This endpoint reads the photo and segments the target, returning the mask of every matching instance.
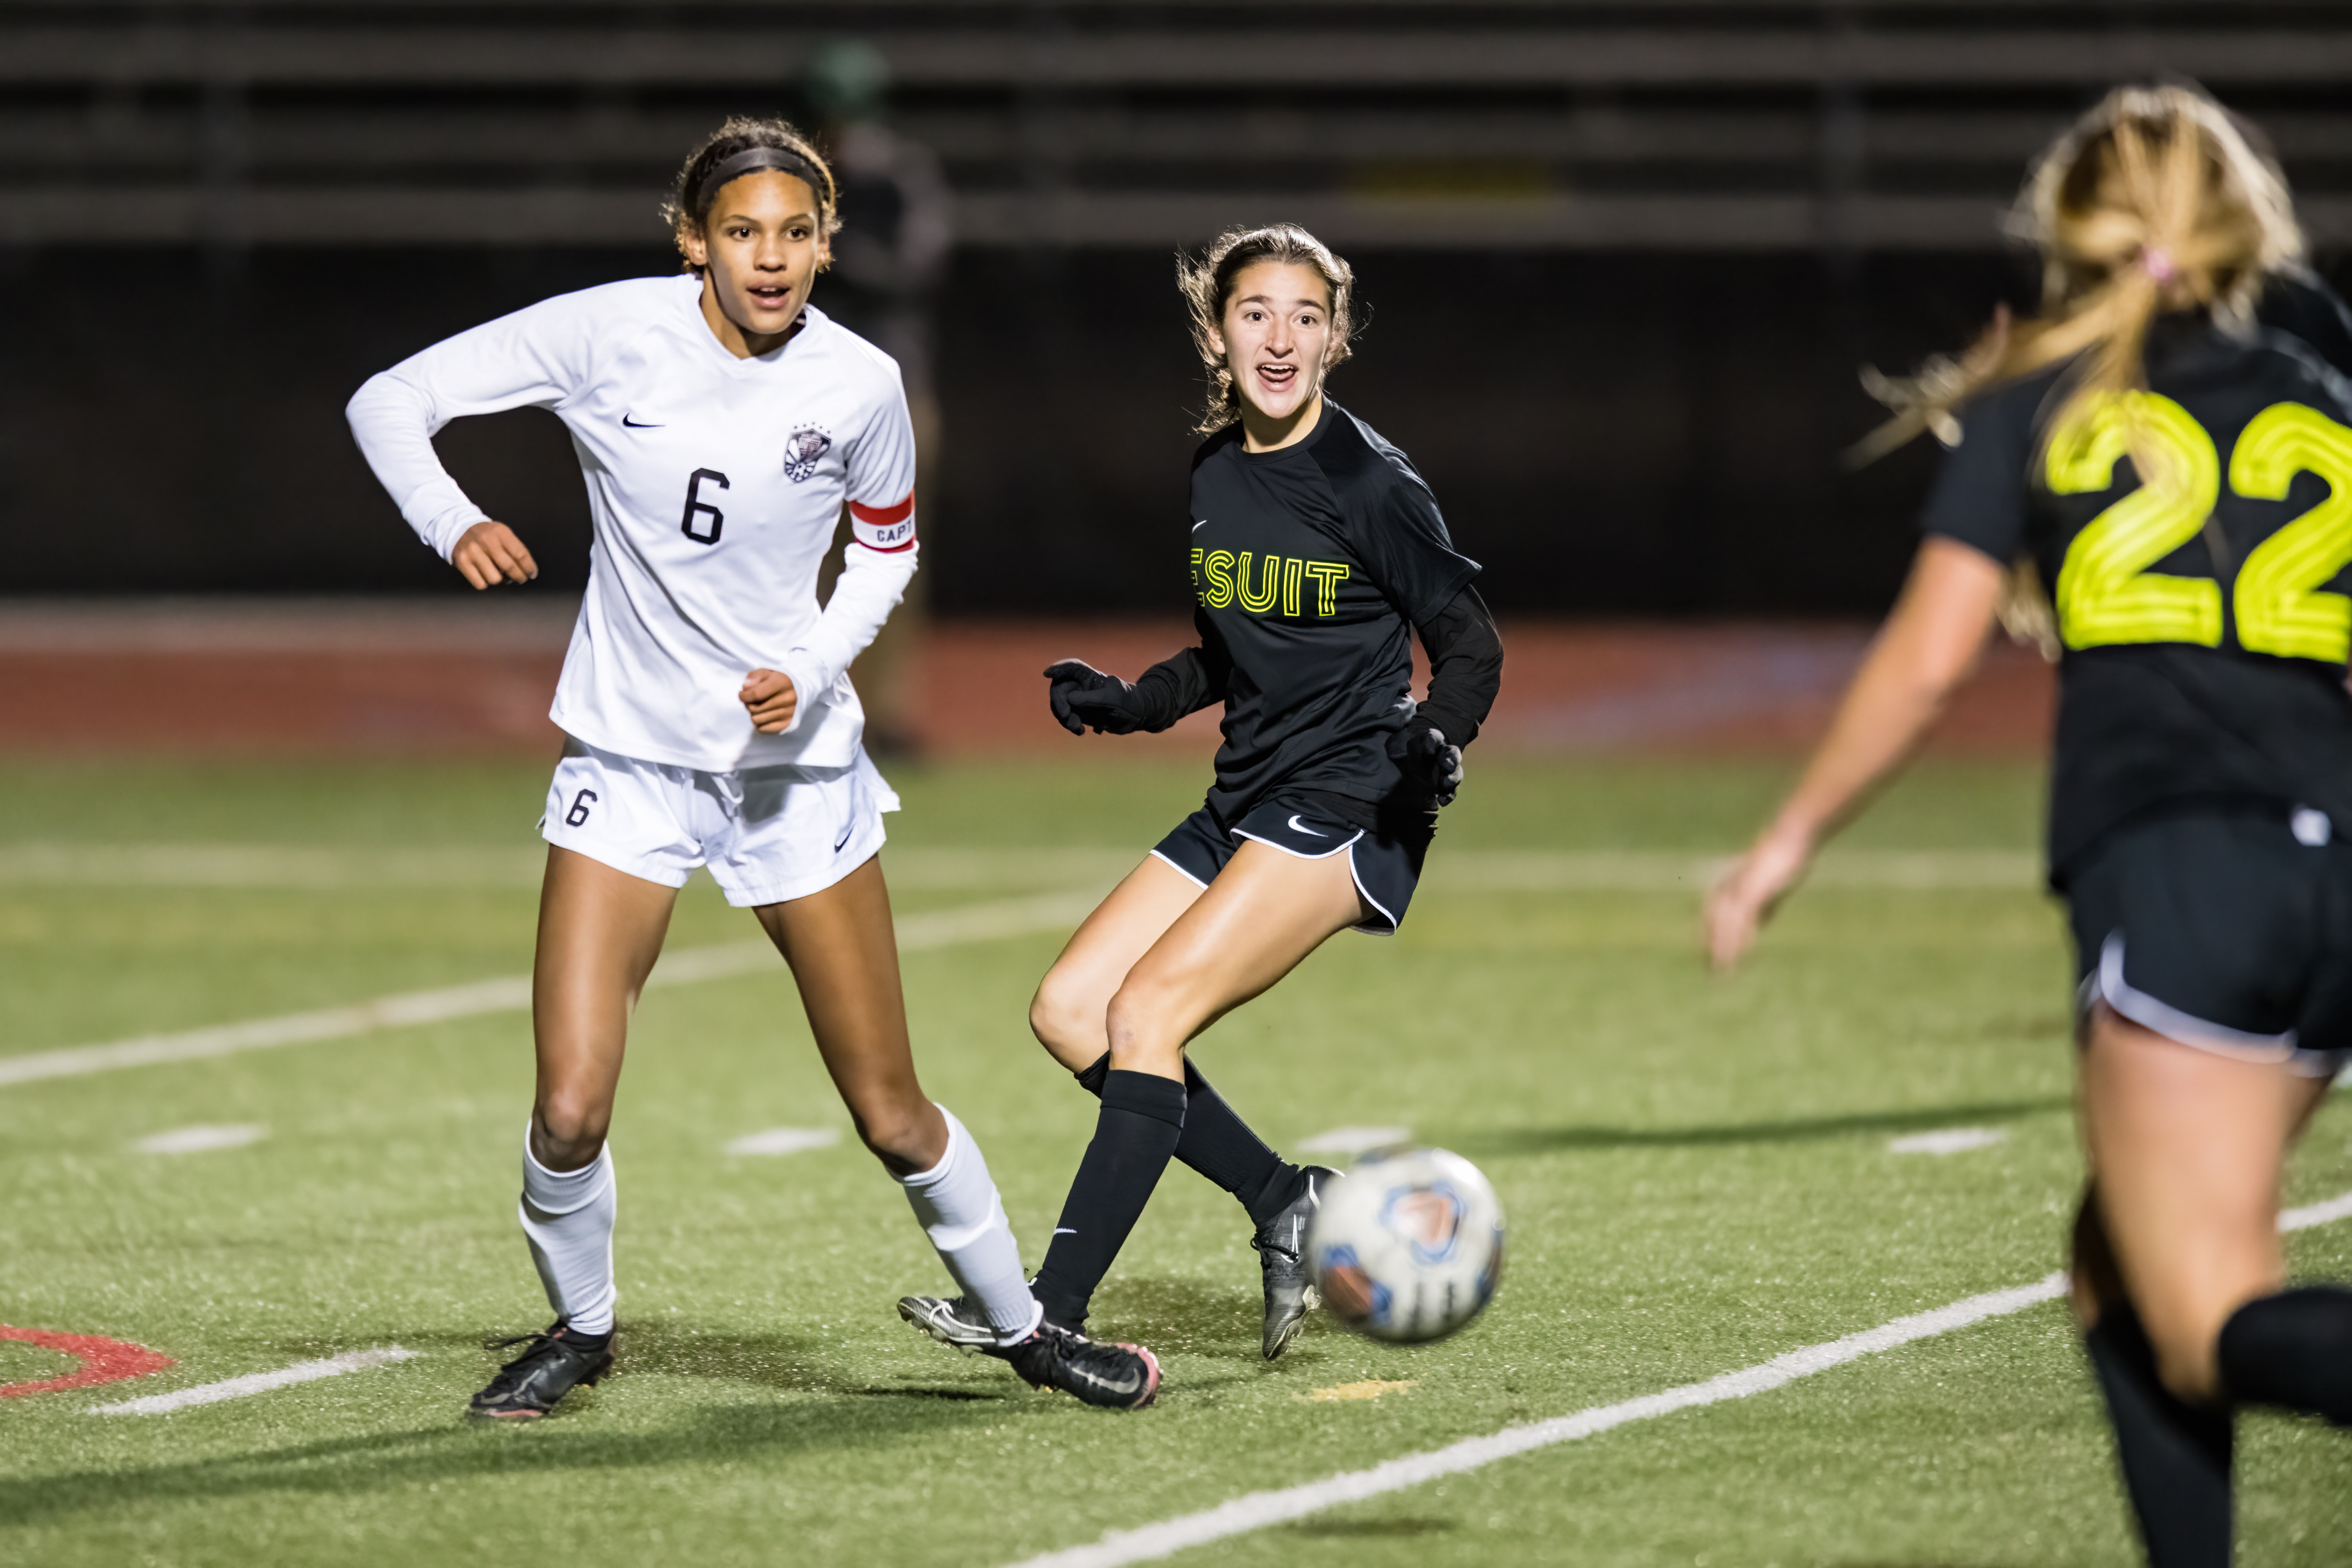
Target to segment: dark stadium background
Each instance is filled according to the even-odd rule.
[[[0,21],[0,489],[7,593],[454,593],[456,581],[399,526],[343,432],[340,405],[365,374],[452,331],[558,290],[672,267],[654,204],[688,142],[730,110],[803,112],[800,73],[814,46],[854,34],[889,62],[891,122],[938,151],[956,195],[957,248],[939,304],[942,464],[927,528],[931,607],[947,615],[1097,612],[1168,603],[1195,376],[1170,279],[1171,253],[1231,220],[1298,216],[1356,260],[1369,312],[1359,355],[1334,391],[1413,454],[1509,612],[1860,614],[1882,607],[1905,558],[1925,452],[1849,479],[1836,456],[1874,417],[1854,371],[1957,344],[1998,299],[2030,299],[2032,281],[1997,226],[2028,155],[2114,79],[2170,71],[2198,78],[2269,127],[2324,246],[2352,234],[2352,15],[2335,5],[1776,4],[772,5],[85,3],[10,5]],[[581,488],[554,420],[528,412],[455,428],[445,439],[455,469],[493,511],[530,530],[555,581],[584,573]]]

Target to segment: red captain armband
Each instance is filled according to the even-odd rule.
[[[899,502],[888,507],[873,507],[854,500],[849,503],[855,541],[877,552],[894,552],[912,548],[916,542],[915,498],[912,491]]]

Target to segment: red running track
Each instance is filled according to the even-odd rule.
[[[568,637],[573,606],[560,600],[488,597],[457,601],[189,601],[0,604],[0,752],[16,755],[161,753],[189,755],[550,755],[558,741],[544,715]],[[1800,752],[1819,736],[1871,633],[1857,624],[1506,622],[1506,682],[1481,750],[1557,756]],[[928,628],[913,662],[911,728],[928,753],[940,758],[1029,755],[1076,744],[1048,719],[1039,671],[1068,655],[1130,677],[1192,638],[1182,621],[941,622]],[[1999,644],[1937,735],[1939,751],[2036,756],[2045,748],[2055,689],[2051,669],[2036,654]],[[1162,737],[1129,737],[1117,745],[1205,756],[1214,744],[1213,715],[1199,714]]]

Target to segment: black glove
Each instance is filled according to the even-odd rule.
[[[1049,681],[1049,702],[1054,718],[1073,734],[1083,734],[1089,726],[1098,733],[1128,735],[1142,726],[1143,716],[1139,710],[1135,687],[1122,679],[1097,670],[1080,660],[1069,659],[1053,664],[1043,672]]]
[[[1464,778],[1462,748],[1448,743],[1442,730],[1418,721],[1391,736],[1386,748],[1391,760],[1397,763],[1409,784],[1427,790],[1438,806],[1451,805]]]

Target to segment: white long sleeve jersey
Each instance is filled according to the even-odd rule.
[[[593,527],[589,583],[550,715],[561,730],[601,748],[647,761],[714,772],[772,765],[841,766],[856,756],[865,720],[845,671],[902,596],[916,566],[914,437],[896,363],[813,307],[782,349],[740,360],[720,346],[699,311],[700,280],[687,275],[619,282],[558,297],[447,339],[364,383],[346,410],[360,447],[411,526],[446,560],[466,531],[487,518],[442,467],[430,437],[454,418],[529,405],[551,408],[568,426],[586,482]],[[800,702],[786,733],[759,735],[736,693],[753,668],[778,668],[793,679]],[[855,533],[830,602],[819,612],[815,579],[845,498]]]

